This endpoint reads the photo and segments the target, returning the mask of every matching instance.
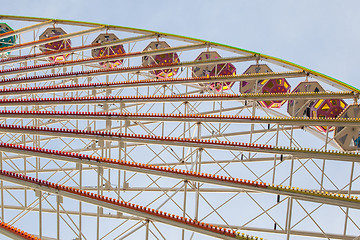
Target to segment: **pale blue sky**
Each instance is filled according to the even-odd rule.
[[[360,1],[354,0],[304,0],[300,1],[290,0],[254,0],[250,1],[240,0],[207,0],[202,1],[186,0],[182,1],[162,0],[103,1],[79,0],[75,1],[65,0],[60,1],[44,0],[33,1],[20,0],[16,1],[7,1],[1,8],[1,14],[6,14],[55,18],[94,22],[142,28],[178,34],[227,44],[279,57],[318,71],[339,79],[360,88],[357,71],[358,67],[357,59],[360,54],[359,44],[360,36],[360,16],[359,12]]]

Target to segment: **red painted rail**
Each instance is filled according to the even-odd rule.
[[[1,228],[21,238],[31,240],[41,240],[41,238],[36,237],[26,232],[11,225],[7,223],[0,221],[0,228]]]

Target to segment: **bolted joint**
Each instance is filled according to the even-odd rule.
[[[57,195],[56,194],[56,199],[57,203],[62,204],[63,202],[63,196]]]

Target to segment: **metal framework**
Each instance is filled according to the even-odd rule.
[[[360,117],[347,118],[345,113],[340,118],[292,117],[289,101],[302,101],[311,106],[318,100],[357,104],[360,90],[333,78],[284,60],[238,48],[192,38],[140,29],[64,20],[0,15],[2,21],[15,30],[0,34],[0,41],[15,36],[16,41],[0,49],[0,198],[0,234],[15,239],[274,239],[353,239],[360,235],[360,149],[344,150],[348,140],[339,145],[334,133],[344,129],[359,134]],[[267,92],[257,89],[266,81],[285,78],[293,89],[300,83],[320,82],[325,91]],[[266,64],[276,71],[241,74],[251,65]],[[114,33],[119,39],[107,42],[94,42],[95,37]],[[240,93],[239,88],[243,82],[254,84],[252,92]],[[65,34],[39,37],[47,29],[54,32],[61,27]],[[216,51],[220,58],[199,59],[200,53],[209,54]],[[279,108],[267,108],[264,103],[277,101],[284,105]],[[147,49],[151,42],[160,46],[164,41],[172,47]],[[98,49],[104,49],[105,54],[94,57],[93,52]],[[197,69],[206,69],[207,75],[196,76]],[[124,49],[123,53],[109,53],[120,46]],[[58,43],[72,45],[52,49]],[[222,73],[230,68],[237,69],[229,74]],[[153,63],[145,65],[145,59],[154,59]],[[63,56],[63,61],[55,61],[56,56]],[[155,62],[170,56],[170,61]],[[336,126],[337,131],[329,131]]]

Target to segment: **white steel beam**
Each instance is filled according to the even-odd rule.
[[[122,134],[107,132],[82,131],[78,130],[33,127],[17,126],[12,127],[0,127],[0,132],[10,133],[24,133],[36,135],[54,136],[84,139],[104,140],[108,141],[127,142],[142,144],[166,145],[173,146],[215,149],[222,150],[253,152],[286,155],[292,155],[296,157],[311,158],[334,160],[356,162],[360,162],[360,154],[355,152],[342,152],[326,150],[309,149],[305,148],[279,147],[274,147],[270,145],[243,143],[237,142],[219,141],[199,139],[182,138],[153,136],[149,135]]]
[[[19,29],[7,32],[0,34],[0,39],[3,39],[8,37],[11,36],[25,33],[26,32],[36,29],[50,25],[55,23],[55,21],[53,20],[49,20],[47,21],[33,25],[29,26]]]
[[[162,187],[130,187],[125,188],[121,187],[122,188],[112,187],[103,187],[104,192],[118,191],[139,192],[147,191],[148,192],[184,192],[184,188]],[[202,193],[250,193],[254,194],[255,193],[262,194],[262,192],[258,191],[244,189],[236,188],[221,188],[201,187],[199,190],[194,188],[187,188],[186,192],[195,192],[199,191]],[[343,194],[360,195],[360,190],[353,190],[349,192],[348,190],[327,189],[326,192],[334,194]],[[6,190],[24,190],[24,187],[20,186],[4,186],[3,189]],[[82,190],[89,191],[97,191],[97,186],[87,186],[82,188]],[[24,209],[19,207],[7,205],[3,208],[20,209]],[[75,168],[71,169],[63,169],[63,171],[74,171],[79,170]],[[22,170],[15,173],[23,174]],[[75,188],[79,186],[68,186]],[[312,189],[310,191],[316,191],[318,190]],[[96,170],[95,166],[92,170]],[[28,174],[32,171],[27,171]],[[90,171],[90,168],[86,169]],[[39,173],[42,171],[38,171]]]
[[[277,117],[253,117],[233,115],[211,115],[189,114],[159,114],[143,113],[139,114],[125,113],[101,112],[94,113],[88,112],[79,112],[35,111],[0,111],[0,118],[11,118],[34,119],[44,119],[67,120],[89,120],[130,121],[168,122],[185,122],[200,123],[198,122],[210,123],[255,124],[275,124],[284,125],[307,126],[360,126],[360,119],[346,119],[342,118],[338,119],[314,118],[293,118],[289,117],[285,118]]]
[[[226,101],[256,101],[279,100],[302,99],[316,100],[317,99],[354,99],[354,92],[339,92],[337,93],[297,93],[275,94],[238,94],[196,95],[173,95],[145,96],[137,97],[137,96],[101,97],[56,98],[21,99],[9,99],[0,100],[0,106],[25,106],[32,105],[36,106],[49,105],[73,105],[96,104],[116,104],[125,103],[123,104],[132,103],[164,103],[168,102],[172,103],[177,102],[203,102]]]

